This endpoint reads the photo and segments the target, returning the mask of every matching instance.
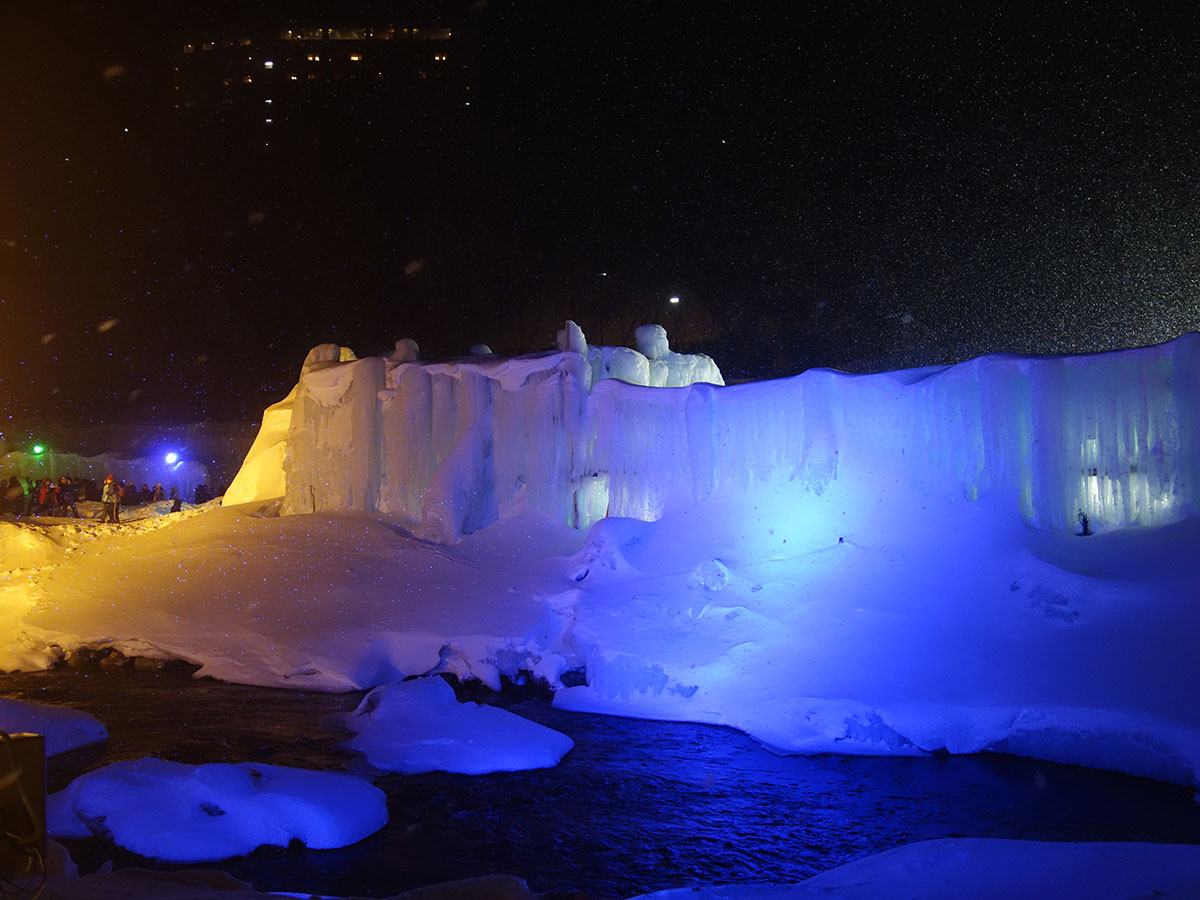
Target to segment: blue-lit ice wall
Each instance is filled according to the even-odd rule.
[[[1041,529],[1071,529],[1082,510],[1096,527],[1167,524],[1195,511],[1200,451],[1200,335],[1188,335],[1161,346],[1092,356],[1051,358],[985,357],[956,366],[857,376],[816,369],[793,378],[725,387],[702,383],[676,388],[639,386],[608,378],[593,383],[593,365],[571,351],[514,360],[489,359],[448,364],[392,363],[380,358],[333,363],[302,376],[288,440],[286,511],[365,510],[393,514],[436,540],[452,540],[512,512],[531,508],[580,528],[608,515],[653,520],[681,496],[699,503],[716,491],[740,489],[784,479],[818,496],[841,480],[853,481],[859,496],[897,491],[966,502],[999,492],[1012,495],[1026,521]]]

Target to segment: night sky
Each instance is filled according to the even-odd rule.
[[[710,352],[730,380],[791,375],[817,365],[860,371],[955,362],[988,352],[1080,353],[1156,343],[1200,328],[1200,76],[1188,26],[1134,4],[976,4],[734,3],[170,3],[135,1],[6,4],[0,51],[0,429],[14,433],[49,418],[87,422],[251,419],[291,388],[309,346],[337,341],[366,356],[412,336],[428,357],[460,355],[480,341],[503,353],[548,349],[564,318],[575,318],[593,342],[625,343],[638,323],[661,321],[678,349]],[[217,106],[183,115],[173,107],[173,70],[185,41],[224,29],[272,28],[297,21],[448,22],[470,41],[469,106],[455,87],[413,87],[393,78],[368,89],[299,94],[272,132]]]

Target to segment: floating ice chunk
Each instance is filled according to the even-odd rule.
[[[104,725],[92,716],[84,712],[68,708],[51,706],[12,699],[0,698],[0,730],[11,734],[25,732],[41,734],[45,736],[47,756],[106,740],[109,735]]]
[[[426,678],[378,687],[368,694],[355,711],[337,719],[342,725],[359,733],[344,745],[362,753],[374,768],[411,774],[438,771],[472,774],[554,767],[574,745],[570,737],[501,709],[457,701],[452,688],[440,678]]]
[[[151,758],[115,763],[77,778],[64,790],[48,797],[47,809],[48,832],[57,837],[102,836],[141,856],[173,862],[213,861],[247,854],[262,845],[286,846],[296,838],[312,849],[340,848],[358,842],[383,827],[388,819],[385,793],[361,778],[344,774],[244,763],[194,766]]]

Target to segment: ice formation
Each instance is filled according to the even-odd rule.
[[[383,512],[396,516],[426,538],[449,543],[512,511],[530,507],[581,528],[602,515],[634,513],[612,508],[604,494],[605,482],[588,448],[595,440],[597,385],[619,381],[627,387],[682,387],[701,382],[722,384],[719,370],[708,356],[672,353],[662,327],[642,328],[638,340],[655,354],[653,360],[629,348],[589,347],[581,330],[571,321],[559,336],[559,351],[518,358],[483,356],[441,363],[419,362],[415,343],[403,340],[389,356],[358,359],[351,350],[330,344],[315,347],[306,358],[298,385],[286,399],[268,409],[259,435],[224,500],[231,505],[283,496],[285,513],[346,510]]]
[[[588,346],[580,328],[569,322],[559,336],[559,352],[512,359],[491,356],[441,363],[416,362],[415,347],[399,346],[395,355],[358,360],[346,349],[324,344],[310,353],[295,391],[266,413],[261,434],[225,501],[238,503],[283,496],[285,512],[376,511],[397,516],[426,538],[449,543],[515,510],[529,507],[580,529],[607,515],[656,520],[672,495],[695,504],[718,490],[779,479],[798,480],[817,495],[838,479],[877,494],[898,483],[932,497],[976,499],[985,493],[1011,495],[1030,526],[1051,530],[1073,529],[1085,514],[1092,528],[1167,524],[1194,510],[1200,478],[1200,335],[1190,334],[1162,346],[1085,357],[1035,358],[988,356],[952,367],[856,376],[818,369],[787,379],[725,387],[709,358],[671,353],[661,326],[644,326],[637,334],[638,349]]]
[[[783,752],[912,754],[1000,750],[1200,785],[1200,712],[1196,704],[1200,519],[1196,514],[1198,345],[1195,334],[1158,347],[1089,357],[1034,359],[989,357],[953,367],[855,377],[824,371],[762,384],[654,388],[601,375],[651,372],[647,354],[586,346],[580,331],[565,329],[563,351],[515,360],[492,356],[448,363],[420,363],[414,346],[402,345],[392,357],[360,360],[332,344],[314,351],[269,447],[285,505],[317,515],[263,516],[275,504],[233,505],[103,529],[10,524],[0,543],[0,667],[49,665],[59,648],[108,644],[124,653],[181,656],[204,666],[200,674],[248,683],[335,690],[376,687],[420,675],[451,674],[499,688],[501,677],[544,680],[562,709],[730,725]],[[652,330],[638,341],[652,356],[666,352]],[[1089,516],[1095,536],[1079,537],[1078,511]]]
[[[383,827],[387,821],[386,797],[381,790],[356,776],[258,764],[215,764],[195,766],[150,758],[115,763],[87,773],[47,799],[47,829],[55,837],[87,837],[97,833],[144,857],[174,862],[212,861],[244,855],[262,845],[287,846],[294,838],[313,849],[330,849],[352,845]]]
[[[362,753],[373,768],[410,774],[438,771],[474,774],[553,767],[574,746],[570,737],[499,708],[457,701],[451,687],[440,678],[424,678],[380,686],[367,695],[355,711],[339,718],[340,725],[358,733],[345,746]]]

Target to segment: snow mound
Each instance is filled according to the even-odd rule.
[[[315,850],[350,846],[384,827],[388,819],[385,793],[364,780],[350,775],[257,764],[215,764],[196,766],[149,758],[115,763],[77,778],[64,790],[47,798],[48,833],[57,837],[100,836],[143,856],[170,862],[204,862],[244,855],[263,845],[286,846],[294,839]]]
[[[552,767],[575,745],[570,737],[497,708],[470,703],[458,703],[450,686],[440,678],[425,678],[378,687],[369,693],[355,711],[337,719],[340,724],[359,733],[344,745],[363,754],[374,768],[408,774],[442,771],[471,775]]]
[[[0,520],[0,573],[11,570],[45,565],[57,558],[59,551],[59,545],[46,529],[13,522]]]
[[[102,723],[89,714],[68,708],[51,706],[13,699],[0,698],[0,730],[12,734],[23,732],[41,734],[45,736],[46,754],[50,756],[87,745],[104,741],[108,738],[108,731]]]

